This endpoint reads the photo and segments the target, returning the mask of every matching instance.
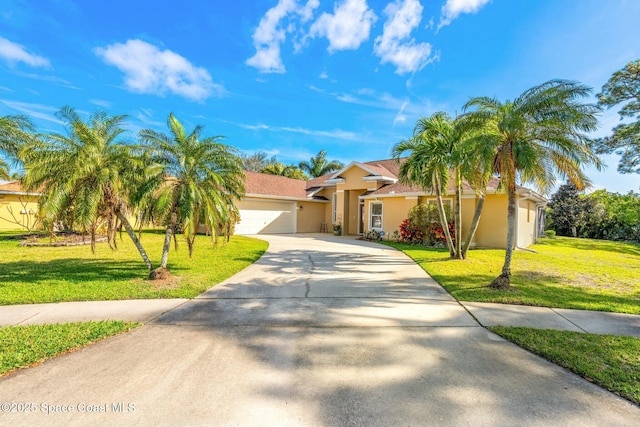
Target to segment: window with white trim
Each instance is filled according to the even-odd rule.
[[[383,206],[382,202],[371,202],[370,207],[370,229],[375,230],[382,231],[383,225]]]
[[[337,220],[337,193],[333,193],[332,198],[332,224],[335,224]]]
[[[443,205],[448,205],[452,210],[453,204],[452,199],[448,198],[444,198],[442,199]],[[428,199],[428,204],[433,204],[437,206],[437,199]]]

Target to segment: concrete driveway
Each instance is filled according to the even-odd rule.
[[[380,245],[329,236],[266,236],[271,247],[261,260],[226,282],[171,311],[144,327],[0,379],[1,401],[21,404],[33,412],[0,412],[0,425],[102,425],[347,426],[446,425],[457,426],[640,425],[639,408],[509,343],[479,326],[466,310],[403,254]]]

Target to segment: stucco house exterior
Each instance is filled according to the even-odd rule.
[[[343,235],[359,235],[371,230],[382,231],[389,237],[408,216],[409,209],[421,203],[435,203],[435,195],[422,191],[419,187],[402,185],[398,180],[399,164],[395,159],[350,163],[337,172],[307,181],[297,180],[279,176],[246,171],[245,197],[237,203],[240,213],[240,221],[235,228],[235,235],[332,232],[334,224],[341,224]],[[487,248],[505,248],[507,232],[507,195],[497,191],[497,180],[491,180],[487,188],[483,213],[472,244],[476,247]],[[33,225],[38,209],[38,194],[25,192],[18,181],[0,183],[0,230],[26,229],[22,225]],[[534,243],[544,228],[544,210],[547,200],[539,194],[523,187],[518,187],[518,200],[516,242],[517,247],[526,247]],[[469,229],[477,201],[476,193],[465,183],[462,196],[463,238]],[[452,205],[454,189],[451,185],[443,201]]]
[[[392,159],[367,162],[351,162],[339,171],[306,182],[277,176],[246,172],[246,197],[238,203],[241,218],[236,227],[236,234],[298,233],[332,231],[332,224],[342,224],[343,234],[354,235],[362,234],[370,230],[384,231],[386,235],[392,234],[407,216],[410,209],[420,203],[435,203],[435,195],[422,191],[419,187],[402,185],[398,180],[399,163]],[[507,195],[497,191],[498,181],[494,179],[488,184],[483,212],[473,243],[475,247],[502,248],[506,245],[507,223]],[[544,210],[547,201],[542,195],[523,187],[518,187],[518,200],[516,242],[517,247],[526,247],[534,243],[543,227]],[[469,229],[477,200],[475,192],[465,183],[462,196],[463,236]],[[444,197],[445,203],[453,204],[453,186]]]
[[[36,214],[38,211],[38,204],[39,194],[25,192],[19,181],[9,181],[11,182],[0,181],[0,230],[27,230],[27,228],[33,228],[37,220]]]

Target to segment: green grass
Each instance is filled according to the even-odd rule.
[[[159,283],[146,280],[147,274],[146,267],[128,236],[124,233],[122,240],[118,240],[118,250],[112,251],[106,243],[97,243],[96,253],[92,254],[89,245],[64,247],[18,247],[18,241],[0,238],[0,305],[90,300],[108,300],[150,298],[191,298],[240,271],[256,261],[265,251],[269,244],[259,240],[235,235],[229,243],[213,247],[210,237],[198,236],[192,260],[188,255],[187,244],[179,240],[179,250],[170,252],[168,267],[177,280],[169,283]],[[141,241],[155,266],[159,263],[164,235],[159,233],[144,232]]]
[[[531,247],[536,253],[525,251],[515,251],[512,266],[512,291],[494,290],[486,286],[500,273],[504,260],[504,250],[487,250],[481,249],[469,251],[467,259],[463,261],[450,259],[446,250],[430,249],[395,243],[388,243],[405,252],[452,294],[457,300],[466,301],[491,302],[640,314],[640,246],[626,243],[557,237],[552,239],[540,239],[540,243]]]
[[[546,330],[517,327],[502,327],[496,326],[489,329],[520,346],[574,372],[579,375],[635,403],[640,405],[640,339],[633,337],[623,337],[619,336],[586,334],[577,332]]]
[[[141,325],[136,323],[117,321],[103,321],[97,322],[57,324],[4,327],[0,328],[0,376],[20,368],[28,367],[60,354],[72,351],[104,338],[127,331]]]

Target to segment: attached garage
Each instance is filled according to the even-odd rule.
[[[296,232],[296,203],[288,201],[251,199],[244,199],[237,203],[240,214],[240,221],[235,228],[235,234],[243,235],[250,234],[287,234]]]

